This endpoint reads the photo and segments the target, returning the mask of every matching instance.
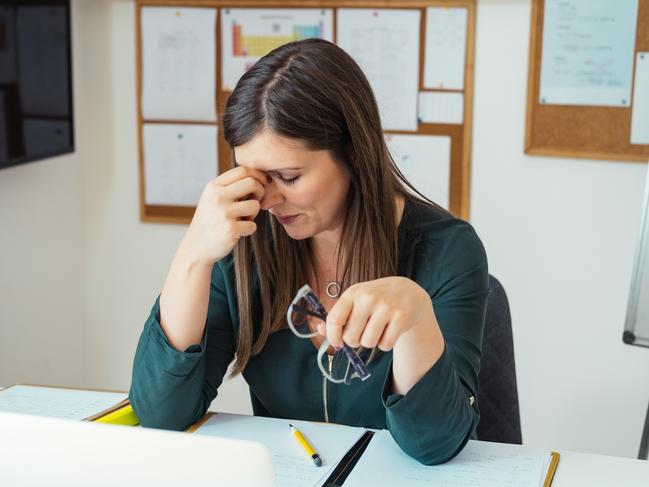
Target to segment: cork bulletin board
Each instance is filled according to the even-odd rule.
[[[649,145],[631,143],[631,126],[632,106],[588,106],[541,104],[540,99],[541,70],[544,12],[547,4],[546,0],[532,0],[531,32],[529,58],[525,152],[532,155],[633,161],[646,162],[649,158]],[[638,0],[637,22],[634,58],[638,51],[649,51],[649,0]]]
[[[226,8],[320,8],[333,9],[333,39],[337,42],[336,23],[337,8],[404,9],[420,9],[419,72],[418,89],[420,93],[433,92],[456,92],[463,97],[462,123],[426,123],[418,121],[416,131],[384,130],[384,134],[430,135],[448,136],[450,140],[449,209],[453,214],[465,219],[469,218],[471,167],[471,142],[473,95],[474,45],[476,0],[443,0],[431,1],[415,0],[351,1],[322,1],[304,0],[300,1],[194,0],[136,0],[136,64],[137,82],[140,195],[140,219],[146,222],[179,223],[189,223],[195,210],[194,206],[147,204],[145,196],[146,177],[143,142],[143,128],[145,124],[183,124],[215,126],[217,135],[218,174],[230,169],[230,149],[223,137],[221,126],[225,105],[230,92],[223,87],[221,74],[222,52],[220,27],[222,11]],[[188,8],[197,7],[216,9],[216,75],[215,79],[216,91],[215,101],[217,117],[215,122],[179,120],[163,120],[144,117],[142,108],[143,70],[142,34],[141,23],[142,11],[149,7]],[[428,7],[466,8],[466,46],[464,58],[464,77],[462,89],[428,88],[424,86],[424,58],[426,46],[426,11]]]

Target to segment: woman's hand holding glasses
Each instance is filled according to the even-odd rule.
[[[345,343],[352,347],[378,348],[383,351],[392,350],[400,337],[415,327],[425,324],[431,326],[435,322],[430,295],[414,281],[403,277],[394,276],[356,284],[345,290],[328,314],[325,330],[319,328],[320,334],[325,334],[330,344],[336,348]]]
[[[357,284],[348,288],[329,312],[325,332],[328,340],[334,347],[346,342],[349,346],[376,347],[384,351],[392,350],[391,392],[405,395],[437,361],[443,353],[445,346],[443,336],[435,315],[431,299],[427,291],[412,280],[402,277],[388,277]]]
[[[302,338],[310,338],[317,334],[326,335],[326,339],[320,347],[317,355],[318,365],[324,376],[332,382],[349,384],[352,378],[367,379],[370,374],[368,367],[372,359],[372,350],[376,347],[384,351],[392,350],[400,338],[406,336],[410,330],[422,331],[405,342],[425,342],[442,340],[428,293],[414,281],[401,277],[389,277],[353,285],[347,289],[328,313],[309,286],[305,285],[296,295],[287,312],[287,321],[294,334]],[[330,344],[344,353],[327,360],[326,350]],[[308,322],[314,319],[319,322],[314,332]],[[414,350],[411,343],[405,349]],[[439,332],[430,340],[431,333]]]

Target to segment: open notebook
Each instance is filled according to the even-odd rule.
[[[204,418],[186,431],[194,434],[253,441],[263,444],[270,452],[273,463],[275,482],[278,487],[387,485],[412,486],[424,485],[428,487],[445,486],[499,487],[503,485],[515,485],[519,487],[550,487],[559,459],[558,453],[515,445],[470,441],[460,454],[451,461],[439,466],[424,466],[403,453],[386,430],[377,431],[341,425],[290,420],[325,460],[323,466],[317,467],[301,448],[289,430],[289,420],[251,416],[208,412]],[[137,425],[139,421],[130,406],[126,393],[120,393],[38,386],[16,385],[0,391],[0,412],[10,412],[60,418],[129,425]]]
[[[373,431],[362,428],[339,425],[220,413],[208,413],[207,417],[188,430],[198,434],[257,441],[269,448],[275,469],[277,486],[348,486],[385,485],[441,487],[465,486],[482,487],[500,487],[504,485],[514,485],[518,487],[550,487],[559,457],[558,453],[514,445],[475,441],[470,441],[460,454],[451,461],[439,466],[424,466],[401,451],[387,430]],[[326,462],[322,467],[316,467],[300,448],[289,432],[288,422],[298,427]]]
[[[91,420],[103,416],[128,404],[128,394],[124,392],[113,392],[45,386],[27,385],[18,384],[0,390],[0,412],[4,412],[73,420]]]
[[[269,418],[263,417],[209,412],[204,419],[188,431],[198,435],[206,435],[224,438],[245,440],[258,442],[265,446],[270,452],[275,474],[275,482],[278,487],[298,487],[321,486],[326,484],[331,473],[347,453],[366,432],[363,428],[352,427],[341,425]],[[290,431],[289,424],[297,428],[319,454],[323,461],[323,466],[317,467],[305,452]]]
[[[443,487],[463,486],[470,485],[474,487],[499,487],[505,485],[521,487],[550,487],[559,457],[558,453],[514,445],[470,440],[460,454],[447,463],[436,466],[425,466],[414,460],[401,451],[387,430],[382,430],[374,435],[368,447],[345,481],[344,486],[355,487],[369,485],[385,485]]]

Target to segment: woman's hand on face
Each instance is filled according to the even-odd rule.
[[[203,191],[192,220],[181,245],[188,258],[199,263],[212,265],[227,255],[233,248],[241,237],[252,235],[257,229],[254,220],[260,210],[260,202],[264,195],[268,177],[264,172],[239,166],[220,175],[208,183]]]
[[[368,348],[376,347],[384,351],[392,350],[400,336],[412,329],[423,324],[431,326],[436,323],[430,296],[425,290],[412,280],[402,277],[388,277],[353,285],[344,292],[328,314],[326,329],[326,335],[331,345],[337,348],[342,347],[343,343],[355,348],[361,346]],[[322,335],[325,330],[322,325],[319,330]]]

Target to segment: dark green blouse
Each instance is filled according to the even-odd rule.
[[[408,201],[399,228],[399,247],[398,274],[412,279],[428,291],[446,343],[445,351],[437,362],[405,395],[391,394],[390,387],[392,352],[383,353],[370,364],[371,377],[364,382],[354,380],[350,385],[325,383],[316,361],[316,349],[310,340],[298,338],[287,328],[271,336],[261,353],[251,358],[243,373],[250,390],[254,414],[272,417],[322,421],[389,430],[396,441],[406,453],[425,464],[440,464],[458,454],[473,434],[479,420],[478,405],[472,400],[477,394],[482,338],[488,289],[487,259],[483,246],[471,225],[440,210]],[[181,430],[202,418],[214,398],[230,363],[234,358],[238,320],[234,265],[230,255],[214,265],[204,343],[179,351],[170,345],[159,324],[159,297],[155,303],[140,338],[135,355],[129,399],[143,426]]]

